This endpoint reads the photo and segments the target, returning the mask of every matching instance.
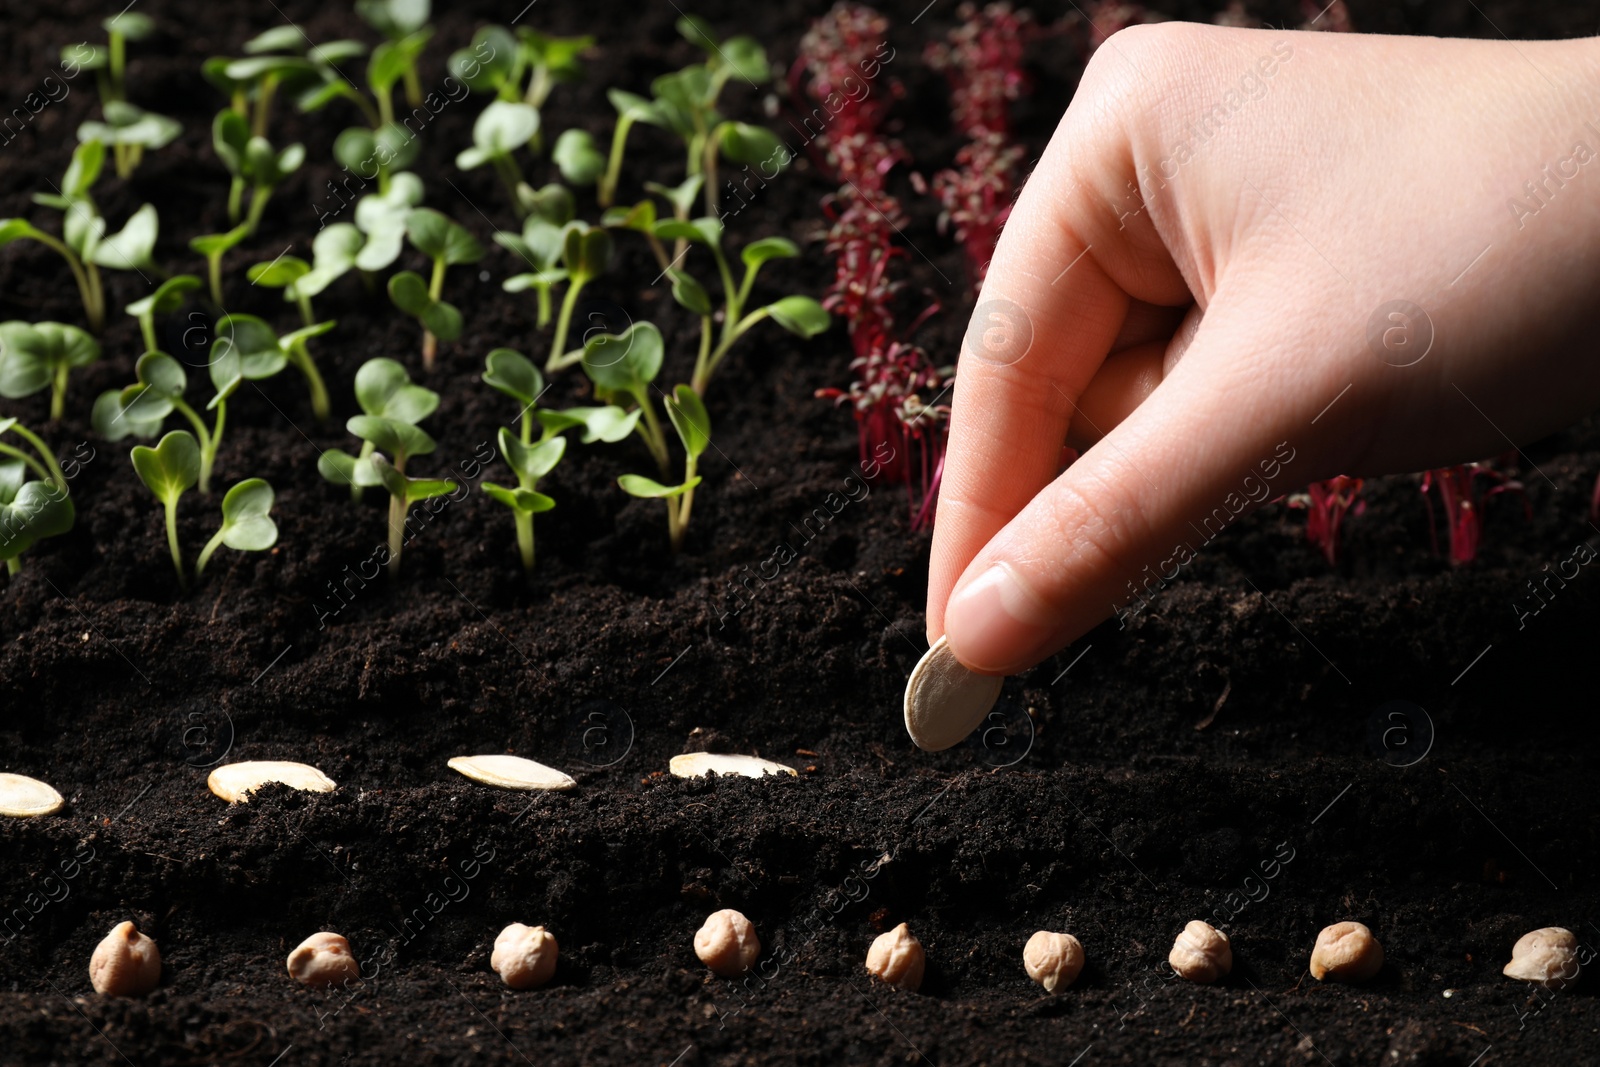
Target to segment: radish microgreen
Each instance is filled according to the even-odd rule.
[[[0,322],[0,396],[17,399],[33,395],[47,388],[51,391],[50,418],[56,421],[63,416],[69,375],[73,369],[86,366],[98,360],[101,354],[100,346],[89,333],[77,327],[54,322],[31,324],[19,321]]]
[[[128,102],[126,80],[126,42],[146,39],[154,32],[155,24],[149,16],[126,10],[101,22],[109,39],[105,47],[73,45],[63,49],[63,59],[96,72],[105,121],[85,121],[76,132],[81,143],[97,142],[112,145],[117,175],[125,179],[132,175],[141,161],[144,148],[160,149],[181,134],[182,126],[173,119],[143,110]]]
[[[135,363],[136,382],[127,388],[105,392],[96,400],[90,420],[96,431],[109,442],[129,436],[154,437],[170,413],[177,411],[192,425],[199,449],[198,487],[202,493],[210,492],[210,479],[226,422],[226,402],[244,380],[240,355],[233,345],[216,345],[213,350],[209,371],[216,392],[206,409],[214,412],[212,427],[207,427],[198,412],[183,399],[189,380],[181,362],[160,351],[148,351]]]
[[[458,169],[469,171],[487,163],[492,166],[506,189],[514,207],[522,211],[517,189],[523,182],[521,169],[513,157],[514,152],[527,144],[537,136],[541,122],[539,110],[527,104],[496,100],[488,105],[475,121],[473,128],[473,145],[460,152],[455,159]]]
[[[75,509],[65,489],[49,480],[31,480],[27,479],[28,465],[23,459],[0,460],[0,560],[4,561],[9,574],[16,574],[21,568],[21,554],[38,541],[68,532],[75,522]]]
[[[235,351],[240,359],[240,372],[244,380],[261,380],[277,374],[287,364],[295,366],[307,379],[314,416],[321,422],[329,415],[329,400],[325,384],[306,343],[309,339],[326,333],[335,327],[335,322],[329,321],[303,327],[281,337],[263,320],[253,315],[232,314],[223,316],[216,325],[217,337],[212,349],[213,360]]]
[[[220,306],[223,302],[221,279],[221,264],[223,256],[250,234],[247,225],[242,223],[228,232],[199,236],[188,242],[191,249],[205,256],[207,261],[210,292],[215,303]]]
[[[446,269],[451,265],[475,263],[484,255],[483,246],[463,227],[438,211],[419,207],[406,216],[406,233],[412,245],[429,257],[433,264],[431,279],[426,282],[413,271],[401,271],[389,279],[388,289],[392,302],[403,312],[419,320],[424,329],[422,353],[424,369],[433,369],[438,340],[453,341],[461,334],[462,317],[456,308],[441,299]]]
[[[382,356],[366,361],[357,372],[353,388],[357,401],[365,415],[393,420],[415,426],[438,407],[439,394],[411,382],[408,372],[396,361]],[[375,447],[371,440],[366,440],[359,455],[354,457],[334,448],[324,453],[317,467],[324,477],[338,484],[349,484],[353,501],[361,500],[363,488],[378,485],[375,474],[366,463]]]
[[[240,222],[243,192],[248,187],[251,197],[245,224],[247,235],[255,233],[268,201],[277,187],[301,166],[306,155],[302,144],[291,144],[278,153],[264,136],[253,135],[245,117],[233,109],[224,109],[217,114],[213,123],[213,149],[232,177],[228,202],[229,222]]]
[[[185,301],[187,293],[201,288],[202,284],[199,278],[193,275],[184,274],[172,277],[161,283],[153,293],[126,306],[125,312],[138,321],[146,350],[158,350],[160,346],[157,340],[155,321],[156,315],[169,315],[179,309]]]
[[[336,449],[324,452],[318,462],[318,472],[327,480],[335,484],[362,487],[382,485],[390,494],[389,514],[388,564],[391,574],[398,573],[408,511],[412,503],[454,492],[456,483],[444,480],[410,478],[405,472],[408,461],[415,456],[431,454],[437,448],[434,439],[415,424],[392,416],[363,414],[351,417],[346,424],[348,431],[372,447],[364,447],[358,458]],[[409,394],[398,402],[403,414],[415,414],[428,403],[420,394]],[[390,398],[401,396],[398,388]],[[392,370],[383,374],[392,380]]]
[[[154,447],[134,446],[130,458],[140,478],[163,505],[168,545],[181,587],[187,590],[189,582],[178,538],[177,511],[180,497],[199,480],[202,460],[200,447],[189,431],[180,430],[167,433]],[[264,551],[277,542],[277,527],[269,515],[274,493],[265,480],[253,478],[236,483],[225,495],[222,504],[223,520],[219,529],[202,550],[195,569],[195,579],[199,578],[217,547],[224,545],[243,551]]]

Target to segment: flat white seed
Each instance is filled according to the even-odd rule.
[[[1041,930],[1032,935],[1023,950],[1024,967],[1029,977],[1050,993],[1070,987],[1079,975],[1084,965],[1085,957],[1083,946],[1074,935]]]
[[[287,958],[287,971],[293,979],[308,987],[319,988],[359,980],[359,964],[352,954],[347,939],[338,934],[324,931],[311,935],[292,951]]]
[[[930,752],[948,749],[963,741],[984,719],[1000,695],[1004,678],[974,673],[963,666],[950,649],[947,638],[941,637],[920,660],[911,673],[904,696],[904,718],[909,735],[918,748]]]
[[[744,755],[696,752],[673,756],[670,762],[670,771],[673,776],[688,778],[703,776],[711,772],[721,775],[739,775],[752,778],[760,778],[767,774],[784,774],[798,777],[798,771],[782,764],[752,756]]]
[[[761,945],[753,924],[739,910],[723,909],[711,914],[694,937],[693,944],[697,956],[711,971],[724,978],[736,978],[746,973],[760,957]]]
[[[512,755],[476,755],[454,757],[448,761],[448,766],[469,778],[482,784],[509,790],[568,790],[576,787],[576,781],[561,771],[535,761]]]
[[[1329,979],[1344,982],[1360,982],[1368,980],[1381,970],[1384,960],[1384,950],[1368,927],[1359,922],[1344,921],[1325,928],[1319,933],[1312,952],[1309,965],[1310,973],[1318,982]]]
[[[1189,922],[1176,939],[1169,955],[1169,964],[1179,976],[1196,983],[1207,984],[1218,981],[1230,972],[1233,960],[1231,942],[1226,934],[1199,920]]]
[[[866,962],[867,970],[881,980],[899,988],[914,992],[919,989],[924,976],[925,964],[925,952],[919,940],[911,934],[906,923],[902,923],[897,927],[878,936],[870,947]]]
[[[298,790],[312,792],[332,792],[337,784],[316,768],[300,763],[288,761],[247,761],[219,766],[208,775],[208,786],[215,795],[231,803],[247,802],[249,793],[265,785],[276,783]]]
[[[545,985],[554,974],[559,950],[557,939],[542,926],[530,927],[520,923],[512,923],[503,929],[496,939],[491,957],[491,966],[501,977],[506,986],[520,990],[536,988]]]
[[[103,995],[126,997],[142,996],[152,991],[160,984],[161,956],[154,941],[137,930],[131,921],[124,921],[115,926],[97,946],[92,955],[89,967],[90,978],[95,991]]]
[[[1513,947],[1511,961],[1503,968],[1503,974],[1508,977],[1534,983],[1548,989],[1560,989],[1577,981],[1580,969],[1577,940],[1572,931],[1557,926],[1532,931],[1522,936]]]
[[[32,817],[53,814],[63,806],[65,800],[55,789],[43,782],[23,775],[8,773],[0,773],[0,815],[16,817]]]

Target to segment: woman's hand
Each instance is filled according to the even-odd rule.
[[[945,633],[961,662],[982,673],[1013,673],[1041,661],[1129,603],[1149,573],[1172,574],[1248,507],[1318,479],[1412,471],[1483,458],[1571,422],[1600,401],[1600,41],[1504,42],[1243,30],[1167,23],[1124,30],[1103,44],[1005,227],[962,350],[933,546],[927,612],[929,641]],[[1088,450],[1062,474],[1058,462],[1064,441]]]

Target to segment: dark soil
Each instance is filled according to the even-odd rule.
[[[78,528],[36,549],[0,595],[0,768],[49,779],[69,800],[60,816],[0,823],[0,1062],[81,1064],[742,1063],[1510,1064],[1600,1059],[1600,1009],[1590,984],[1539,999],[1499,975],[1517,935],[1551,923],[1600,939],[1600,826],[1592,796],[1595,579],[1584,573],[1518,628],[1526,585],[1597,534],[1585,519],[1600,452],[1600,423],[1589,421],[1527,448],[1521,468],[1531,520],[1510,495],[1494,500],[1479,561],[1453,569],[1433,552],[1415,477],[1374,481],[1335,569],[1303,541],[1304,514],[1273,504],[1230,530],[1130,628],[1111,622],[1008,687],[989,741],[926,757],[907,741],[898,702],[920,652],[928,535],[910,533],[904,491],[880,484],[807,543],[797,525],[851,474],[857,439],[847,415],[811,396],[848,380],[842,333],[804,345],[771,328],[748,340],[711,393],[716,436],[685,552],[669,556],[660,505],[624,497],[615,476],[648,468],[638,443],[576,448],[547,484],[560,507],[539,520],[540,567],[523,582],[507,512],[476,492],[440,511],[406,551],[404,575],[334,600],[331,586],[370,557],[385,528],[376,493],[358,507],[315,474],[316,449],[347,447],[353,371],[376,354],[417,364],[417,328],[348,277],[316,301],[339,330],[313,344],[335,397],[336,418],[319,427],[292,372],[244,392],[232,409],[218,480],[264,476],[278,489],[279,547],[264,555],[221,552],[194,596],[176,592],[157,505],[86,418],[94,395],[131,380],[138,330],[119,309],[148,291],[139,275],[110,272],[106,359],[75,377],[66,421],[44,427],[60,454],[92,455],[74,481]],[[145,200],[162,212],[161,264],[198,272],[188,238],[225,229],[225,177],[208,144],[217,97],[198,67],[288,16],[317,40],[370,35],[343,4],[144,2],[160,34],[130,48],[134,99],[184,121],[183,139],[95,193],[114,225]],[[508,343],[542,356],[529,299],[500,293],[512,257],[495,247],[480,273],[455,268],[446,288],[469,322],[436,371],[438,455],[417,471],[468,473],[516,409],[477,380],[488,348]],[[540,3],[525,18],[544,30],[599,36],[587,81],[555,91],[548,121],[610,135],[606,86],[633,88],[695,57],[673,31],[674,4]],[[304,140],[311,162],[278,192],[259,236],[229,259],[229,300],[290,329],[293,308],[244,283],[243,266],[308,246],[330,199],[331,141],[354,113],[278,110],[275,141]],[[954,2],[892,4],[902,137],[927,174],[954,155],[941,84],[918,57],[953,22]],[[1594,32],[1587,6],[1354,3],[1359,28],[1397,32],[1534,37]],[[61,44],[99,38],[107,6],[5,4],[0,99],[8,109],[55,71]],[[28,197],[58,179],[94,92],[87,75],[0,150],[0,214],[48,218]],[[425,132],[427,200],[486,237],[512,220],[490,172],[453,169],[482,98],[446,107]],[[694,326],[660,290],[646,249],[628,241],[587,311],[655,320],[669,339],[668,382],[688,376]],[[966,322],[960,254],[910,187],[914,282],[948,307],[921,340],[951,357]],[[157,939],[167,962],[161,989],[142,1001],[95,996],[85,973],[95,942],[126,917]],[[0,318],[81,320],[61,263],[36,245],[0,251]],[[304,759],[341,782],[325,797],[273,789],[231,810],[205,790],[206,769],[224,757]],[[733,245],[772,233],[813,239],[827,182],[801,162],[732,222]],[[772,962],[745,987],[707,975],[689,945],[705,913],[739,907],[757,924]],[[1345,917],[1370,924],[1390,961],[1371,987],[1320,986],[1305,975],[1317,929]],[[556,982],[538,993],[510,993],[486,965],[494,934],[510,920],[548,925],[563,946]],[[477,787],[444,768],[453,754],[527,754],[575,773],[579,790],[534,799]],[[347,934],[369,979],[347,992],[308,993],[284,974],[287,949],[321,928]],[[1238,967],[1215,989],[1162,980],[1174,932],[1203,915],[1232,932]],[[906,920],[929,948],[929,976],[920,996],[869,985],[860,962],[873,935]],[[822,2],[777,6],[697,2],[721,31],[755,33],[783,65]],[[1037,97],[1023,109],[1022,136],[1037,151],[1070,96],[1082,59],[1070,38],[1037,47]],[[1090,967],[1067,995],[1044,998],[1020,968],[1021,944],[1038,927],[1076,932]],[[804,769],[798,781],[679,780],[664,775],[670,755],[695,749],[760,753]],[[519,3],[443,5],[422,82],[482,23],[510,21]],[[635,134],[627,190],[652,173],[676,182],[682,153],[649,129]],[[831,268],[817,252],[768,269],[765,292],[821,292]],[[734,618],[728,594],[783,542],[799,555]],[[216,525],[216,504],[191,494],[180,525],[191,554]],[[162,324],[171,351],[203,351],[210,316]],[[546,402],[582,402],[582,375],[564,374]],[[1265,22],[1297,24],[1297,5],[1252,8]],[[730,87],[730,109],[755,120],[760,99]],[[0,408],[45,426],[42,399]],[[1207,19],[1207,4],[1165,9]]]

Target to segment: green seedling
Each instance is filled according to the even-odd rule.
[[[244,190],[249,188],[251,197],[245,224],[247,234],[254,234],[273,191],[304,162],[305,154],[303,145],[293,143],[278,153],[264,136],[252,134],[244,116],[230,108],[217,113],[213,125],[213,149],[232,176],[228,201],[229,221],[239,223]]]
[[[722,329],[713,341],[715,312],[705,288],[681,267],[667,271],[675,301],[702,318],[701,343],[691,383],[694,390],[702,396],[733,345],[760,321],[770,318],[786,330],[805,339],[827,331],[831,317],[818,301],[806,296],[789,296],[746,313],[746,308],[760,267],[772,259],[798,257],[798,248],[786,238],[767,238],[753,242],[740,251],[744,272],[737,286],[721,246],[722,226],[714,217],[703,217],[694,221],[664,220],[655,226],[656,237],[678,239],[706,246],[713,255],[723,288]]]
[[[208,277],[211,296],[218,307],[223,304],[221,280],[221,269],[222,257],[249,235],[248,224],[242,223],[233,229],[224,233],[205,235],[193,239],[188,243],[191,249],[205,256],[208,267]]]
[[[474,91],[494,93],[499,101],[523,104],[540,110],[556,84],[579,80],[584,72],[578,58],[594,44],[594,37],[563,38],[542,34],[525,27],[519,27],[516,36],[502,26],[486,26],[477,31],[470,46],[451,55],[448,66],[451,73]],[[527,141],[534,152],[542,150],[541,131],[536,129]]]
[[[726,83],[735,76],[754,87],[771,80],[771,69],[762,45],[749,36],[737,36],[719,43],[704,20],[685,14],[676,24],[681,35],[707,52],[706,63],[659,77],[652,82],[653,104],[660,122],[675,132],[686,143],[688,175],[703,174],[707,214],[717,214],[717,160],[724,156],[734,162],[753,164],[771,160],[785,166],[790,155],[780,139],[764,128],[724,119],[717,110],[717,102]]]
[[[660,332],[652,323],[645,321],[633,324],[620,334],[599,334],[590,338],[582,351],[583,370],[594,385],[596,397],[606,403],[617,404],[631,401],[639,418],[634,426],[664,477],[670,468],[667,440],[650,392],[663,363],[664,345]]]
[[[240,373],[244,380],[262,380],[278,373],[287,365],[294,365],[307,379],[314,416],[320,421],[327,418],[330,408],[326,385],[306,345],[309,339],[329,332],[337,325],[333,320],[306,326],[280,337],[260,317],[244,314],[224,315],[216,325],[217,337],[212,350],[213,361],[236,352],[240,360]]]
[[[302,110],[313,110],[324,95],[329,99],[340,95],[339,90],[329,90],[329,81],[337,77],[337,64],[365,55],[367,46],[357,41],[341,40],[315,45],[298,25],[286,24],[265,31],[244,44],[245,58],[212,57],[202,65],[202,75],[230,99],[230,108],[248,121],[251,135],[266,137],[272,105],[279,90],[295,94]]]
[[[368,194],[357,202],[354,221],[326,225],[313,240],[313,261],[310,273],[296,281],[296,290],[308,296],[315,296],[352,269],[359,271],[369,291],[373,288],[373,274],[392,265],[401,253],[406,237],[406,219],[423,198],[423,184],[413,173],[402,172],[392,176],[388,194]]]
[[[300,109],[311,112],[342,96],[358,105],[369,126],[347,128],[338,135],[332,148],[337,162],[364,179],[377,178],[379,194],[388,194],[392,175],[412,164],[420,155],[420,142],[408,128],[396,122],[393,101],[394,85],[411,73],[432,31],[424,29],[384,42],[374,49],[367,63],[367,83],[371,100],[349,82],[330,64],[319,69],[324,80],[321,88],[300,97]]]
[[[591,227],[576,219],[563,229],[562,264],[568,284],[561,306],[545,371],[550,374],[583,361],[583,349],[566,350],[573,312],[582,289],[606,270],[612,257],[613,245],[610,235],[604,228]]]
[[[0,246],[21,239],[34,240],[55,251],[67,264],[77,284],[91,331],[98,334],[103,327],[105,309],[102,283],[91,255],[105,226],[90,196],[90,190],[99,176],[104,161],[104,146],[97,141],[77,146],[62,180],[59,193],[45,200],[37,193],[34,200],[65,211],[61,240],[20,218],[0,219]]]
[[[168,544],[181,587],[187,590],[189,583],[178,538],[177,509],[182,494],[195,485],[200,475],[201,453],[195,437],[186,431],[180,430],[167,433],[155,447],[135,446],[131,453],[133,466],[141,479],[163,505]],[[277,542],[277,527],[269,515],[274,493],[265,480],[253,478],[236,483],[225,495],[222,503],[223,521],[217,532],[204,547],[196,563],[195,578],[199,578],[216,548],[225,545],[241,551],[264,551]]]
[[[17,399],[33,395],[47,388],[51,390],[50,417],[54,421],[63,417],[69,375],[73,369],[90,365],[101,357],[100,346],[89,333],[77,327],[54,322],[28,323],[17,321],[0,323],[0,396]]]
[[[58,461],[43,440],[13,417],[0,419],[0,438],[4,438],[7,433],[14,433],[32,448],[32,454],[4,440],[0,440],[0,453],[22,463],[37,474],[40,479],[56,487],[64,494],[68,488],[67,479]]]
[[[0,560],[4,561],[9,574],[16,574],[21,568],[21,554],[40,540],[67,533],[75,523],[75,509],[65,489],[49,480],[28,480],[28,463],[19,459],[0,460]]]
[[[365,415],[392,420],[414,426],[434,412],[439,402],[439,394],[412,382],[406,369],[395,360],[381,357],[366,361],[355,376],[354,390],[358,403]],[[328,480],[349,485],[353,501],[360,501],[364,488],[377,485],[376,473],[367,462],[376,446],[371,440],[365,440],[359,455],[353,457],[337,449],[327,450],[319,462],[319,470]]]
[[[565,247],[564,228],[574,218],[575,206],[571,193],[562,186],[552,183],[537,191],[528,189],[522,200],[527,213],[521,234],[499,231],[492,236],[494,240],[523,259],[532,270],[508,278],[503,284],[504,291],[519,292],[532,288],[536,291],[538,300],[537,327],[541,329],[548,325],[551,317],[551,292],[554,286],[568,279],[567,272],[559,267]]]
[[[456,164],[459,169],[469,171],[488,163],[493,167],[507,190],[515,207],[521,208],[517,190],[523,180],[520,168],[513,157],[514,152],[528,143],[537,135],[540,128],[540,112],[528,104],[496,100],[488,105],[475,121],[473,128],[473,145],[456,155]]]
[[[125,10],[101,23],[109,36],[105,48],[81,44],[69,46],[62,50],[63,61],[77,64],[80,68],[95,70],[105,121],[87,121],[80,125],[76,135],[81,143],[97,142],[112,145],[117,176],[126,179],[137,169],[146,148],[160,149],[181,134],[182,126],[171,118],[146,111],[128,102],[126,84],[126,41],[146,39],[154,32],[154,22],[146,15]]]
[[[434,365],[438,341],[452,342],[460,336],[462,325],[460,311],[442,300],[442,290],[447,266],[474,263],[484,256],[484,248],[466,229],[436,210],[420,207],[407,215],[406,232],[413,246],[429,257],[433,264],[431,279],[427,282],[414,272],[404,271],[389,278],[388,289],[392,302],[403,312],[419,320],[424,329],[422,353],[424,368],[430,371]]]
[[[431,13],[429,0],[357,0],[356,9],[365,22],[389,39],[374,51],[374,60],[399,65],[408,103],[413,107],[422,105],[422,93],[415,62],[433,31],[427,24]],[[386,48],[393,52],[392,58],[383,54]]]
[[[252,284],[272,289],[282,289],[285,301],[294,303],[300,312],[304,326],[309,326],[317,322],[310,301],[312,287],[320,289],[321,275],[307,283],[308,276],[312,274],[312,266],[301,258],[285,254],[269,262],[252,265],[247,272],[247,277]]]
[[[710,442],[710,420],[700,396],[688,386],[680,384],[674,388],[673,394],[665,398],[665,406],[669,417],[685,450],[684,479],[676,485],[665,485],[645,476],[632,474],[619,477],[619,486],[630,495],[641,498],[662,500],[667,508],[670,544],[673,552],[679,551],[690,520],[695,489],[703,479],[696,473],[698,460]]]
[[[557,139],[552,148],[551,156],[566,181],[575,186],[584,186],[592,184],[602,175],[606,166],[606,157],[600,150],[592,134],[576,128],[564,131]]]
[[[414,423],[392,415],[364,414],[351,417],[346,424],[349,432],[366,442],[359,457],[334,449],[325,451],[318,461],[318,472],[329,482],[354,488],[381,485],[391,493],[388,513],[389,535],[389,566],[391,574],[398,573],[404,540],[403,535],[409,507],[413,503],[455,491],[456,485],[450,481],[408,478],[404,470],[412,457],[434,453],[436,442]],[[438,398],[425,390],[407,393],[408,379],[395,375],[391,368],[383,368],[368,378],[369,386],[380,382],[396,386],[388,398],[396,403],[400,415],[422,417],[431,411]]]
[[[184,274],[167,279],[150,295],[126,306],[125,312],[138,320],[146,351],[159,350],[155,326],[156,315],[170,315],[182,306],[188,293],[201,288],[202,283],[199,278],[192,275]]]
[[[209,493],[211,476],[226,424],[226,402],[244,381],[243,364],[236,346],[214,345],[209,373],[216,392],[206,409],[215,413],[209,429],[197,411],[184,400],[189,380],[183,366],[171,356],[159,351],[148,351],[136,362],[136,383],[121,390],[109,390],[97,399],[90,419],[97,433],[109,441],[117,441],[129,436],[148,438],[158,433],[168,416],[176,410],[193,428],[199,450],[198,487],[202,493]]]
[[[654,102],[638,95],[618,89],[609,89],[606,96],[618,114],[606,168],[597,184],[597,198],[602,209],[612,206],[621,172],[623,157],[629,132],[636,123],[643,122],[649,125],[665,127],[668,120]]]
[[[497,433],[500,452],[519,480],[515,489],[485,482],[482,487],[484,492],[513,511],[519,551],[525,570],[531,573],[534,563],[534,539],[533,516],[554,507],[554,501],[537,491],[539,482],[563,457],[567,443],[559,434],[568,429],[582,427],[584,443],[621,441],[634,431],[641,412],[626,412],[612,405],[571,409],[561,412],[541,410],[535,406],[545,389],[543,376],[530,360],[515,350],[500,347],[487,354],[483,381],[520,404],[520,438],[505,427]],[[532,426],[536,421],[543,428],[538,442],[532,439]]]

